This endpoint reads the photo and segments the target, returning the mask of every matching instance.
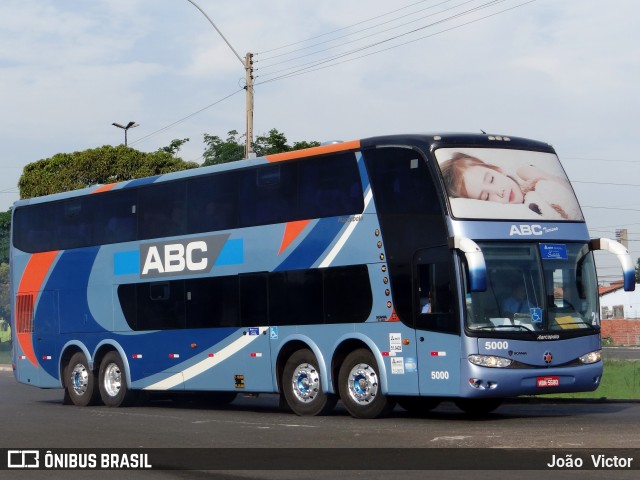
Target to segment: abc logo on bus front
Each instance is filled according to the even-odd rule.
[[[204,237],[193,238],[183,242],[178,241],[143,244],[140,249],[141,273],[141,278],[153,278],[171,276],[187,273],[208,273],[211,269],[230,235],[213,235]]]
[[[541,225],[535,224],[532,225],[528,224],[517,225],[511,224],[509,235],[512,236],[516,235],[525,236],[531,235],[538,236],[543,235],[543,230]]]

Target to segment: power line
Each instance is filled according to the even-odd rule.
[[[463,16],[479,10],[507,0],[492,0],[485,4],[439,20],[415,29],[363,46],[342,53],[305,63],[286,68],[266,75],[274,75],[291,70],[289,73],[273,79],[263,81],[262,83],[283,78],[287,76],[296,76],[296,74],[305,73],[304,70],[313,69],[309,71],[315,71],[329,67],[313,68],[341,58],[347,57],[356,53],[363,51],[417,32],[446,22]],[[369,53],[346,61],[350,61],[370,55]],[[330,66],[346,63],[345,61],[334,64]],[[386,50],[381,50],[373,53],[379,53]],[[426,38],[433,35],[429,35],[421,38]],[[404,45],[411,42],[400,44]],[[400,45],[396,45],[394,48]],[[299,69],[295,71],[292,70]]]
[[[313,40],[339,32],[383,17],[397,12],[425,2],[426,0],[422,0],[417,2],[416,2],[392,11],[352,24],[351,25],[318,35],[302,40],[291,43],[278,47],[265,50],[261,52],[257,52],[256,55],[260,55],[266,53],[268,53],[286,48],[304,43],[308,41]]]
[[[183,122],[204,111],[222,102],[245,90],[242,88],[198,110],[174,122],[132,142],[128,143],[131,145],[134,145],[142,142],[157,134],[162,132],[178,124]]]
[[[636,187],[640,187],[640,184],[619,183],[607,182],[584,181],[578,181],[574,180],[570,182],[573,184],[589,184],[602,185],[615,186]]]
[[[316,62],[311,62],[311,65],[289,73],[284,74],[280,76],[254,83],[259,85],[324,69],[380,53],[444,33],[455,29],[460,28],[514,9],[536,1],[537,0],[528,0],[518,5],[472,20],[446,29],[386,48],[328,65],[319,66],[344,57],[349,56],[364,50],[375,47],[437,24],[465,14],[459,14],[426,26],[421,27],[369,45],[355,49],[345,53]],[[487,7],[477,7],[481,9]]]
[[[386,21],[344,35],[303,47],[287,52],[262,59],[258,58],[256,62],[263,62],[289,55],[298,52],[343,39],[351,36],[355,34],[370,30],[380,26],[385,25],[416,14],[420,12],[434,8],[450,1],[446,0],[437,4]],[[279,62],[273,63],[260,68],[268,68],[280,64],[289,62],[312,55],[314,55],[371,37],[395,29],[400,28],[409,24],[414,23],[429,17],[457,8],[462,5],[476,1],[477,0],[468,0],[458,5],[453,6],[439,12],[434,13],[412,20],[409,22],[349,41],[343,43],[339,45],[307,54],[299,56]]]

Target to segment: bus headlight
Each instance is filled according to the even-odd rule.
[[[584,364],[592,364],[597,362],[601,360],[602,358],[601,350],[597,350],[581,356],[580,355],[579,360]]]
[[[510,366],[512,362],[510,359],[505,358],[497,356],[485,355],[468,355],[468,361],[472,364],[485,367],[498,368],[505,368]]]

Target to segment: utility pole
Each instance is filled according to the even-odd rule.
[[[246,90],[246,135],[245,158],[251,158],[254,153],[253,148],[253,118],[254,110],[253,87],[253,53],[248,52],[245,57],[246,84],[245,88]]]
[[[248,158],[253,154],[253,112],[253,54],[247,53],[244,61],[208,15],[194,0],[186,0],[201,12],[229,47],[245,68],[246,80],[246,127],[247,129],[246,134],[245,157]]]

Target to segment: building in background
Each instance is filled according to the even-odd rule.
[[[617,282],[608,286],[600,287],[600,298],[602,334],[603,341],[607,344],[622,346],[640,346],[640,286],[637,285],[635,291],[631,292],[624,292],[622,282]]]

